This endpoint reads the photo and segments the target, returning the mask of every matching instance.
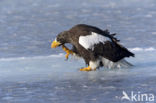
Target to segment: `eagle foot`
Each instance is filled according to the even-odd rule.
[[[66,52],[65,58],[68,59],[69,55],[72,54],[73,55],[75,53],[71,50],[69,50],[66,46],[62,45],[62,49]]]
[[[90,71],[95,70],[97,69],[92,69],[89,65],[88,67],[82,68],[81,67],[80,71]]]

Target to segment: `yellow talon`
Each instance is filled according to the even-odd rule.
[[[68,59],[69,54],[68,52],[65,56],[66,59]]]
[[[92,71],[92,68],[89,66],[81,69],[79,70],[81,71]],[[96,70],[95,68],[94,70]]]
[[[66,56],[65,54],[66,59],[68,59],[69,54],[73,54],[74,53],[71,49],[70,51],[66,46],[62,45],[62,49],[66,52]]]

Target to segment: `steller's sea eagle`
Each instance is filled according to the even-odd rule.
[[[134,58],[134,54],[129,51],[124,47],[120,44],[119,45],[119,40],[117,40],[117,38],[113,37],[117,34],[110,34],[107,29],[105,31],[93,26],[88,25],[84,24],[78,24],[67,31],[61,32],[52,43],[51,46],[51,48],[55,48],[62,45],[63,50],[67,53],[66,56],[67,60],[69,55],[69,54],[76,55],[83,58],[88,67],[86,67],[79,70],[82,71],[88,71],[95,70],[100,67],[103,66],[107,68],[118,68],[130,66],[131,64],[127,62],[124,58],[127,57],[133,56]],[[73,46],[71,50],[70,50],[63,44],[68,43],[69,43]]]

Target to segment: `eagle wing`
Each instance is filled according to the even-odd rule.
[[[116,62],[124,58],[125,57],[133,56],[135,55],[126,49],[126,48],[119,44],[117,39],[113,37],[114,35],[115,34],[110,35],[105,33],[106,35],[95,33],[97,32],[90,32],[90,34],[89,35],[81,36],[79,38],[79,44],[84,47],[84,48],[93,52],[94,56],[98,56],[96,57],[102,56],[107,59],[112,60],[110,61]],[[107,33],[109,33],[108,31]]]

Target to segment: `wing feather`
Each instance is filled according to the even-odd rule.
[[[109,34],[111,33],[107,30],[104,30],[104,31],[95,27],[92,27],[84,25],[79,25],[79,29],[83,31],[85,31],[85,33],[81,32],[83,34],[78,34],[80,35],[78,41],[78,42],[81,46],[87,50],[91,51],[94,55],[94,57],[95,55],[98,59],[100,55],[101,56],[114,62],[116,62],[124,58],[124,57],[128,57],[133,56],[134,58],[134,54],[132,53],[127,49],[117,42],[119,42],[119,40],[115,37],[113,37],[117,34]]]
[[[85,48],[86,49],[92,49],[93,50],[95,45],[100,43],[104,43],[103,44],[108,41],[110,41],[112,40],[108,37],[106,37],[97,33],[93,32],[92,31],[90,35],[82,36],[79,37],[79,44]]]
[[[128,57],[133,56],[135,55],[129,51],[127,50],[129,49],[127,49],[119,44],[120,43],[110,42],[109,41],[104,44],[101,43],[99,44],[94,45],[94,50],[93,51],[95,56],[102,56],[107,59],[112,60],[110,61],[116,62],[124,58],[124,57]]]

